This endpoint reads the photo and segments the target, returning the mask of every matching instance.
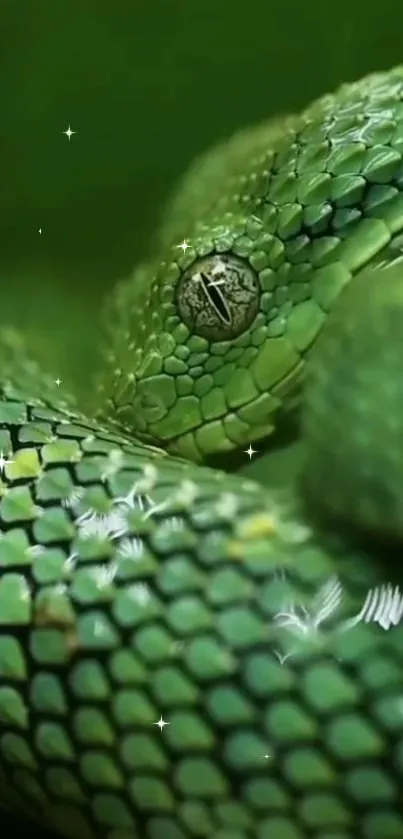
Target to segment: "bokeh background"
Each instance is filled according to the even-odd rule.
[[[52,353],[55,376],[76,376],[89,383],[94,360],[101,300],[106,291],[147,252],[151,234],[168,193],[192,157],[233,130],[276,113],[297,110],[322,93],[366,73],[403,62],[403,30],[401,26],[401,0],[337,0],[328,3],[317,0],[43,0],[0,0],[0,322],[11,322],[40,334]],[[0,818],[0,833],[6,835],[11,828],[6,818]],[[76,132],[70,142],[62,132],[70,126]]]

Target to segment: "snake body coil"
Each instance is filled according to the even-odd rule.
[[[403,839],[403,601],[397,572],[348,540],[312,525],[294,488],[269,493],[254,483],[193,463],[268,436],[299,403],[306,369],[311,372],[304,425],[308,446],[305,487],[316,504],[324,500],[330,512],[387,536],[401,535],[401,401],[398,379],[399,235],[403,228],[403,68],[345,87],[313,104],[304,114],[257,127],[214,150],[198,163],[173,199],[154,249],[162,255],[117,289],[109,314],[110,347],[100,388],[102,408],[95,421],[84,418],[71,399],[56,395],[54,383],[29,360],[13,331],[1,334],[0,450],[0,797],[4,805],[74,839]]]

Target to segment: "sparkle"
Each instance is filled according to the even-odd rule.
[[[184,240],[182,243],[177,246],[178,248],[182,249],[183,253],[187,252],[185,251],[191,246]]]
[[[171,724],[163,720],[162,715],[159,720],[155,723],[154,724],[158,726],[160,728],[161,732],[162,730],[165,725],[167,725]]]
[[[54,381],[55,384],[59,387],[61,383],[62,379],[61,381],[60,378],[56,378]]]
[[[1,449],[0,454],[0,471],[3,471],[5,466],[12,464],[14,461],[10,459],[5,458],[4,455],[3,451]]]
[[[252,447],[250,443],[249,446],[250,447],[246,450],[244,450],[244,453],[248,454],[249,458],[251,459],[254,454],[258,452],[252,448],[254,447]]]
[[[63,132],[62,133],[66,135],[68,137],[69,143],[70,141],[72,136],[78,132],[74,131],[73,131],[69,125],[67,130]]]
[[[42,228],[39,228],[38,231],[41,236],[42,233]]]

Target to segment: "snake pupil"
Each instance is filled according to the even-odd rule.
[[[221,255],[214,253],[195,260],[188,267],[181,276],[176,289],[176,300],[180,317],[191,333],[201,336],[212,342],[216,342],[232,340],[245,332],[253,322],[259,310],[261,291],[258,276],[247,260],[228,253]]]
[[[224,298],[222,294],[215,284],[201,272],[201,286],[206,296],[217,313],[218,316],[228,327],[231,323],[231,315]]]

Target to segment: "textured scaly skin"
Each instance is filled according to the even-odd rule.
[[[114,432],[82,417],[71,402],[62,403],[54,385],[27,360],[14,335],[1,335],[0,447],[13,460],[3,468],[0,509],[0,789],[3,802],[70,837],[112,839],[397,839],[403,836],[403,717],[402,704],[403,630],[399,624],[386,631],[374,622],[350,621],[359,614],[369,589],[390,581],[391,571],[369,556],[310,527],[291,488],[277,497],[256,485],[176,458],[134,440],[132,431],[196,459],[263,435],[297,399],[306,355],[341,288],[368,262],[385,260],[385,253],[403,225],[400,196],[403,74],[401,70],[342,90],[295,118],[268,129],[267,150],[261,128],[234,145],[229,166],[242,186],[230,193],[225,177],[218,190],[226,216],[220,224],[209,188],[200,204],[205,222],[189,226],[189,249],[179,258],[168,244],[191,199],[192,207],[213,159],[174,202],[176,220],[160,234],[169,256],[160,267],[145,267],[141,289],[133,282],[122,286],[114,304],[120,328],[110,355],[109,406],[131,433]],[[218,320],[209,312],[208,328],[217,336],[207,359],[205,345],[193,341],[173,313],[181,278],[196,260],[217,252],[242,261],[263,289],[251,328],[226,343],[220,340]],[[133,304],[142,307],[143,336],[130,317]],[[317,417],[327,408],[311,399]]]
[[[109,399],[109,413],[130,431],[196,461],[268,435],[282,421],[282,413],[298,402],[308,353],[340,293],[352,277],[382,253],[403,228],[403,101],[403,70],[399,68],[387,74],[367,78],[313,104],[303,114],[258,127],[210,153],[191,174],[174,200],[162,233],[164,254],[118,288],[109,318],[111,346],[102,383],[102,403]],[[222,284],[213,292],[199,281],[200,273],[211,279],[224,261],[226,272],[224,301]],[[243,274],[243,280],[229,275],[232,268]]]

